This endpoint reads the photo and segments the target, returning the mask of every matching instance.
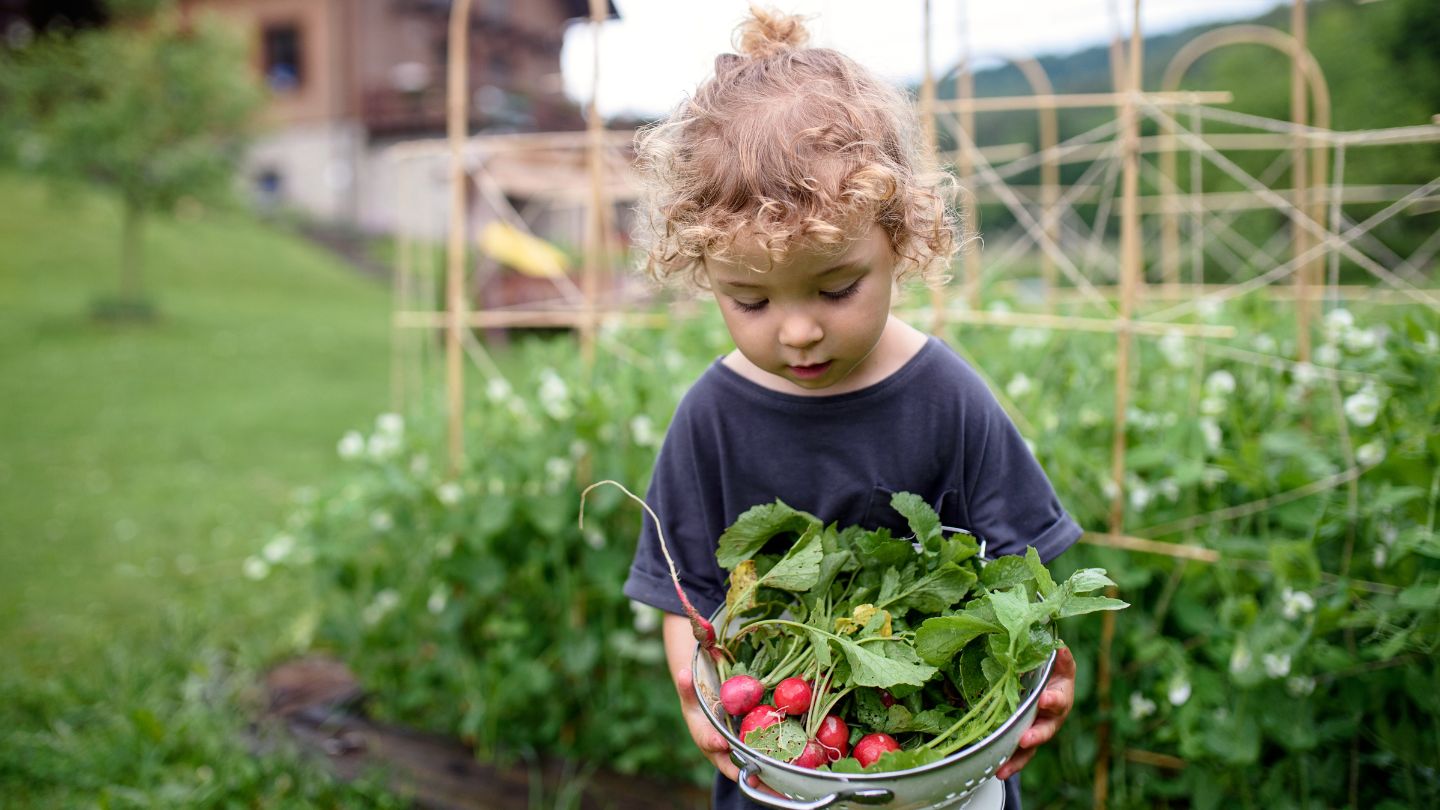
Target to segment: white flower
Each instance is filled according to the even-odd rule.
[[[659,609],[631,600],[630,606],[634,615],[633,624],[636,631],[643,634],[652,632],[659,627],[661,618]]]
[[[657,441],[653,420],[648,415],[640,414],[631,419],[629,425],[630,432],[636,444],[643,447],[653,447]]]
[[[364,453],[366,445],[364,437],[357,431],[352,430],[344,434],[337,446],[338,455],[344,460],[353,460],[358,458]]]
[[[1236,383],[1234,376],[1228,371],[1222,369],[1212,372],[1207,378],[1204,385],[1206,391],[1212,395],[1219,396],[1229,395],[1235,391]]]
[[[1376,465],[1385,459],[1386,448],[1383,442],[1376,440],[1364,444],[1358,447],[1355,452],[1357,462],[1361,465],[1367,467]]]
[[[1295,675],[1289,677],[1286,682],[1286,689],[1293,697],[1306,697],[1313,693],[1316,685],[1315,679],[1309,676]]]
[[[1141,720],[1155,713],[1157,707],[1154,701],[1138,692],[1131,692],[1129,699],[1129,705],[1130,715],[1133,720]]]
[[[1013,349],[1023,350],[1043,346],[1049,340],[1050,334],[1048,329],[1028,328],[1017,328],[1011,331],[1009,338],[1009,344]]]
[[[377,432],[387,435],[397,437],[403,434],[404,428],[404,420],[399,414],[391,413],[381,413],[376,420],[376,426]]]
[[[1210,297],[1202,297],[1196,303],[1196,312],[1204,321],[1214,321],[1223,313],[1223,304],[1220,300]]]
[[[262,555],[266,562],[273,564],[280,563],[290,555],[295,546],[295,538],[291,535],[282,533],[277,535],[262,548]]]
[[[1033,390],[1033,384],[1030,378],[1022,372],[1015,375],[1009,382],[1006,387],[1006,393],[1013,399],[1017,399],[1023,397]]]
[[[377,532],[386,532],[393,528],[394,524],[393,518],[388,512],[381,510],[377,510],[371,514],[369,522],[372,529]]]
[[[552,369],[546,368],[540,372],[541,383],[538,393],[538,397],[545,412],[557,421],[563,421],[570,418],[573,414],[573,408],[569,399],[569,389],[563,379]]]
[[[1273,678],[1280,678],[1289,674],[1291,665],[1291,658],[1289,654],[1283,654],[1267,653],[1262,656],[1262,662],[1267,675]]]
[[[1094,427],[1100,424],[1103,418],[1102,414],[1097,410],[1088,406],[1081,408],[1078,418],[1081,427],[1089,428]]]
[[[1120,489],[1113,478],[1106,477],[1101,480],[1101,490],[1102,494],[1107,501],[1113,501],[1120,493]]]
[[[1282,590],[1282,613],[1286,619],[1293,621],[1299,618],[1301,614],[1313,612],[1316,603],[1311,595],[1303,591],[1294,591],[1288,586]]]
[[[1009,314],[1012,310],[1011,306],[1006,302],[1002,300],[996,300],[987,306],[987,311],[999,314]]]
[[[1167,691],[1167,697],[1172,706],[1180,706],[1187,702],[1192,692],[1192,687],[1189,681],[1183,675],[1177,674],[1170,681]]]
[[[383,432],[378,432],[371,435],[367,444],[367,453],[373,460],[382,461],[388,459],[400,451],[401,444],[398,434]]]
[[[1382,545],[1375,545],[1372,550],[1372,562],[1375,568],[1380,569],[1384,568],[1388,560],[1388,550],[1386,546]]]
[[[1354,329],[1347,332],[1344,337],[1344,345],[1346,350],[1352,353],[1357,354],[1374,349],[1379,343],[1379,335],[1373,329]]]
[[[1251,667],[1252,658],[1250,653],[1243,640],[1236,644],[1229,662],[1229,669],[1231,673],[1237,675],[1246,671]]]
[[[1276,340],[1270,334],[1260,334],[1253,340],[1253,347],[1256,352],[1267,354],[1274,354],[1278,347]]]
[[[585,528],[582,533],[585,541],[588,546],[595,550],[599,550],[605,547],[606,541],[604,534],[592,525]]]
[[[1380,399],[1371,386],[1367,386],[1356,393],[1351,395],[1344,400],[1343,409],[1348,419],[1358,427],[1367,427],[1373,424],[1377,419],[1381,405]]]
[[[1207,450],[1210,454],[1218,453],[1222,446],[1223,436],[1221,429],[1215,420],[1209,417],[1198,420],[1198,424],[1203,436]]]
[[[1200,402],[1200,412],[1206,416],[1218,416],[1225,413],[1227,404],[1225,399],[1215,396],[1207,396]]]
[[[492,496],[498,496],[504,494],[506,490],[506,485],[503,479],[497,476],[492,476],[487,480],[486,489],[487,493]]]
[[[263,579],[269,574],[270,568],[269,564],[264,560],[255,556],[251,556],[246,558],[243,564],[243,573],[249,579],[258,581]]]
[[[1325,314],[1322,321],[1323,334],[1327,342],[1336,343],[1354,327],[1354,315],[1344,308],[1336,308]]]
[[[463,489],[459,483],[452,481],[447,481],[439,486],[436,490],[437,499],[443,504],[448,506],[453,505],[459,502],[463,495]]]
[[[399,594],[392,589],[384,589],[377,593],[371,603],[362,610],[362,621],[367,625],[377,624],[381,619],[399,604]]]
[[[447,559],[451,557],[455,549],[455,540],[453,536],[444,536],[436,543],[436,556],[442,559]]]
[[[1153,498],[1153,491],[1142,483],[1137,483],[1130,488],[1128,495],[1129,504],[1134,512],[1141,512],[1146,508]]]
[[[513,389],[506,379],[502,377],[492,377],[487,381],[486,388],[486,394],[488,399],[496,403],[500,403],[508,401],[511,397],[513,393]]]
[[[1424,341],[1418,345],[1430,354],[1440,352],[1440,334],[1427,330],[1424,333]]]
[[[569,459],[557,456],[549,458],[545,463],[546,489],[551,492],[557,492],[571,477],[573,470],[573,464]]]
[[[1325,367],[1333,367],[1338,366],[1341,360],[1341,356],[1337,347],[1331,344],[1325,344],[1316,348],[1313,356],[1316,363]]]
[[[1184,335],[1177,330],[1169,330],[1158,340],[1158,346],[1167,364],[1173,368],[1181,368],[1188,365],[1190,358],[1187,341]]]
[[[589,451],[589,445],[583,440],[578,438],[571,441],[569,448],[569,454],[572,459],[578,460],[584,457]]]
[[[1297,362],[1293,368],[1293,377],[1296,384],[1302,388],[1309,388],[1318,380],[1318,373],[1313,365],[1308,362]]]
[[[443,612],[448,602],[447,593],[443,585],[437,585],[433,589],[427,601],[427,608],[430,613],[437,615]]]

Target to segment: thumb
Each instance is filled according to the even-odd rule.
[[[698,702],[695,696],[692,670],[687,667],[677,671],[675,682],[682,706],[688,707]]]

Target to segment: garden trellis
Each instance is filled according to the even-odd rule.
[[[1013,60],[1036,91],[1031,97],[974,98],[971,55],[958,55],[954,102],[936,102],[930,63],[930,3],[926,2],[926,78],[920,93],[921,114],[933,149],[942,131],[954,139],[955,149],[936,156],[959,176],[973,203],[1001,203],[1017,222],[1011,232],[987,235],[1000,251],[982,267],[977,250],[964,253],[958,283],[934,293],[930,308],[903,313],[939,332],[946,324],[1111,332],[1116,338],[1110,520],[1105,530],[1086,533],[1086,543],[1210,564],[1227,562],[1222,553],[1197,544],[1195,530],[1319,493],[1347,487],[1353,514],[1356,482],[1363,472],[1342,417],[1339,441],[1347,468],[1299,487],[1166,524],[1127,530],[1124,521],[1128,403],[1134,374],[1132,337],[1180,337],[1195,344],[1200,361],[1207,353],[1281,373],[1304,372],[1322,380],[1338,412],[1341,381],[1368,382],[1358,373],[1316,364],[1310,345],[1316,303],[1349,300],[1418,304],[1440,311],[1440,291],[1427,286],[1426,270],[1440,249],[1440,227],[1406,256],[1381,241],[1375,230],[1401,213],[1435,212],[1440,178],[1412,185],[1346,184],[1346,156],[1354,150],[1440,142],[1436,121],[1401,128],[1344,132],[1331,129],[1325,77],[1306,47],[1305,3],[1296,0],[1290,31],[1236,25],[1204,34],[1176,55],[1157,92],[1142,89],[1140,1],[1135,0],[1127,55],[1118,40],[1112,47],[1113,93],[1056,95],[1037,61]],[[397,273],[395,396],[400,407],[426,388],[426,368],[443,359],[451,437],[451,470],[459,469],[464,357],[468,354],[487,377],[500,374],[473,333],[476,328],[562,326],[576,328],[588,355],[600,324],[657,325],[686,315],[681,308],[639,311],[635,299],[600,295],[600,278],[624,268],[614,243],[613,203],[626,201],[630,133],[604,131],[592,91],[587,133],[467,137],[463,130],[465,40],[452,31],[450,145],[408,144],[395,148],[404,205]],[[501,185],[485,168],[488,157],[507,151],[545,149],[585,158],[590,194],[578,203],[585,209],[583,283],[558,288],[554,307],[471,309],[464,263],[473,223],[467,215],[467,189],[477,190],[506,221],[524,228],[527,217],[503,204]],[[1179,90],[1186,69],[1204,54],[1240,42],[1278,49],[1291,61],[1291,120],[1263,118],[1226,109],[1229,92]],[[1295,351],[1288,355],[1218,342],[1241,336],[1231,327],[1193,322],[1196,314],[1213,304],[1259,294],[1292,305],[1297,325]],[[445,153],[450,156],[450,223],[443,311],[421,309],[420,302],[435,302],[434,248],[418,233],[440,213],[424,192],[427,173]],[[982,292],[1025,258],[1038,253],[1041,272],[1040,312],[993,311],[982,308]],[[1003,110],[1034,110],[1040,118],[1039,144],[977,145],[975,117]],[[1279,211],[1290,226],[1257,245],[1234,226],[1240,211]],[[1061,141],[1056,118],[1060,111],[1114,108],[1115,118]],[[1096,805],[1105,805],[1109,762],[1103,726],[1094,786]],[[1254,174],[1229,157],[1240,152],[1275,153],[1266,169]],[[1098,685],[1102,710],[1109,711],[1110,651],[1102,646]],[[1207,167],[1241,186],[1241,191],[1206,191],[1202,180]],[[1342,260],[1369,274],[1372,285],[1341,285]],[[1184,764],[1168,755],[1132,750],[1126,757],[1169,768]],[[424,354],[428,342],[414,337],[445,329],[444,358]],[[1385,204],[1363,220],[1347,213],[1347,204]],[[1060,167],[1085,164],[1080,177],[1062,186]],[[1143,245],[1148,227],[1157,246],[1150,275]],[[591,25],[597,35],[605,4],[591,0]],[[1106,614],[1102,645],[1112,636],[1114,617]],[[992,384],[1022,426],[1025,416]],[[1019,184],[1018,179],[1038,171],[1039,187]],[[462,20],[469,4],[459,0],[451,12]],[[1142,137],[1142,122],[1150,122],[1160,134]],[[1088,308],[1089,314],[1062,314],[1061,307]],[[1118,219],[1118,248],[1106,237]],[[1220,278],[1207,276],[1207,264],[1221,268]],[[1092,217],[1081,216],[1081,204],[1095,206]],[[1274,187],[1288,174],[1289,188]]]

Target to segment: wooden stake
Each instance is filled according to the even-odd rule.
[[[1298,128],[1309,123],[1307,84],[1301,54],[1306,48],[1307,31],[1305,0],[1294,0],[1291,13],[1292,34],[1297,46],[1291,60],[1290,101],[1291,120]],[[1315,261],[1307,260],[1298,267],[1294,279],[1297,290],[1296,310],[1297,326],[1297,359],[1301,362],[1309,362],[1311,354],[1310,327],[1311,307],[1306,293],[1312,282],[1311,277]],[[1302,210],[1313,211],[1313,206],[1308,206],[1306,198],[1310,179],[1306,139],[1297,136],[1292,145],[1293,204]],[[1292,255],[1299,258],[1308,252],[1311,241],[1310,232],[1297,220],[1292,222]]]
[[[598,294],[600,267],[605,241],[604,234],[606,219],[604,209],[606,202],[603,168],[603,124],[597,104],[600,79],[600,31],[607,12],[606,0],[589,0],[590,24],[592,35],[592,90],[588,108],[588,157],[591,188],[591,198],[588,212],[582,284],[585,316],[580,323],[581,352],[586,369],[594,365],[597,327],[596,309]]]
[[[1133,0],[1133,24],[1128,62],[1128,92],[1121,110],[1122,200],[1121,223],[1121,289],[1120,316],[1123,321],[1131,320],[1142,268],[1138,198],[1139,176],[1139,122],[1137,104],[1141,87],[1142,65],[1141,0]],[[1124,536],[1124,483],[1126,442],[1125,435],[1129,390],[1131,330],[1124,329],[1117,332],[1117,355],[1115,397],[1115,425],[1112,443],[1112,476],[1115,486],[1115,495],[1111,502],[1110,535]],[[1097,687],[1101,715],[1093,789],[1095,808],[1104,810],[1108,800],[1111,693],[1111,654],[1115,629],[1115,616],[1108,610],[1103,618],[1097,675]],[[1115,598],[1114,586],[1107,588],[1107,596]]]
[[[464,463],[463,422],[464,393],[463,389],[462,334],[466,309],[464,275],[467,178],[462,151],[468,126],[468,27],[470,0],[457,0],[452,6],[448,33],[447,132],[450,149],[450,206],[446,282],[446,299],[449,318],[446,346],[449,476],[457,477]]]
[[[978,197],[974,190],[974,162],[970,151],[962,144],[957,144],[957,169],[962,191],[962,204],[961,219],[964,237],[968,239],[976,235],[978,227]],[[967,15],[964,0],[961,0],[959,11],[961,59],[956,78],[956,102],[963,105],[973,100],[974,86]],[[978,249],[967,245],[963,250],[962,300],[970,310],[979,310],[981,267]],[[968,106],[959,106],[959,129],[973,141],[975,130],[975,110]]]

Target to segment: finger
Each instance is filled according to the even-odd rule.
[[[683,668],[677,673],[675,681],[678,694],[683,708],[687,709],[693,705],[698,705],[694,689],[692,671],[688,668]]]
[[[1015,754],[996,773],[996,777],[1002,780],[1007,779],[1025,767],[1034,755],[1034,749],[1022,747],[1016,750]]]
[[[1028,730],[1023,733],[1019,744],[1021,748],[1032,749],[1051,740],[1061,724],[1058,719],[1042,719],[1036,721]]]
[[[713,755],[709,758],[721,774],[732,781],[738,781],[739,769],[730,759],[727,755]]]

